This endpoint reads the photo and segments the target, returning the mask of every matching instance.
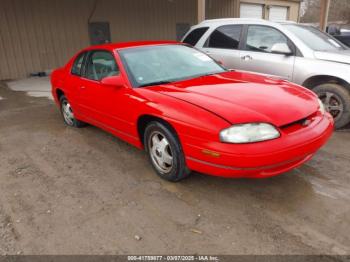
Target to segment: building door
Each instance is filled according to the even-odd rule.
[[[89,33],[90,41],[91,45],[97,45],[111,42],[110,27],[109,22],[91,22],[93,23],[89,23]]]
[[[263,18],[263,5],[259,4],[255,4],[241,3],[240,6],[240,17],[243,18],[259,18],[259,19]]]
[[[284,21],[288,20],[288,7],[278,6],[270,6],[269,11],[269,20],[274,21]]]

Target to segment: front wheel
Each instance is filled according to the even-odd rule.
[[[144,140],[145,148],[148,154],[149,159],[153,167],[159,176],[164,179],[169,181],[176,182],[185,178],[190,175],[190,170],[186,167],[185,160],[181,145],[176,135],[171,128],[166,125],[159,122],[154,121],[149,124],[146,128],[144,135]]]
[[[313,90],[318,96],[325,106],[325,108],[333,117],[335,121],[335,128],[341,128],[347,125],[350,121],[350,95],[349,91],[345,88],[337,84],[330,83],[326,83],[315,87]]]

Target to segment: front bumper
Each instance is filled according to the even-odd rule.
[[[241,177],[260,178],[274,176],[288,171],[299,166],[305,162],[311,159],[318,149],[325,144],[332,134],[334,127],[334,121],[328,113],[324,116],[317,116],[309,126],[282,130],[282,134],[280,138],[273,140],[258,143],[246,144],[229,144],[218,142],[211,142],[199,140],[193,142],[193,137],[191,137],[191,142],[185,138],[184,149],[187,166],[192,170],[202,173],[225,177]],[[205,154],[202,152],[215,152],[212,154]]]

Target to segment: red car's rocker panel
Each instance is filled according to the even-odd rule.
[[[185,177],[189,170],[224,177],[267,177],[283,173],[300,165],[311,158],[315,153],[329,138],[333,131],[333,120],[329,114],[325,113],[315,94],[310,90],[282,80],[241,72],[227,71],[207,56],[189,47],[171,42],[142,42],[105,45],[87,48],[71,59],[65,67],[54,71],[51,78],[53,95],[63,114],[66,124],[79,127],[84,122],[95,125],[148,152],[152,165],[156,167],[153,160],[163,164],[163,169],[155,168],[160,176],[171,181],[177,181]],[[193,70],[209,70],[191,77],[169,81],[165,80],[145,83],[146,78],[157,74],[167,66],[171,69],[165,72],[167,76],[178,67],[183,68],[177,74]],[[232,142],[230,136],[236,132],[230,129],[238,126],[249,127],[267,137],[264,141]],[[148,62],[156,56],[159,48],[161,58],[171,52],[167,62],[162,64],[163,60]],[[89,64],[95,52],[100,52],[96,65]],[[153,55],[146,59],[138,56],[151,51]],[[80,62],[79,72],[73,74],[74,69]],[[187,59],[194,59],[194,63],[187,65]],[[251,129],[246,130],[255,139]],[[132,71],[133,66],[137,68],[136,73]],[[215,68],[215,73],[207,68]],[[225,131],[226,137],[221,134]]]

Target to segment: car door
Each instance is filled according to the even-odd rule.
[[[74,109],[74,114],[78,115],[81,114],[81,103],[80,99],[79,92],[81,85],[82,78],[81,78],[83,73],[85,61],[86,60],[87,52],[83,52],[79,54],[78,54],[75,59],[68,75],[65,81],[65,84],[67,88],[67,90],[65,90],[67,98],[68,98],[71,104]]]
[[[230,69],[238,68],[240,61],[240,53],[239,49],[242,30],[242,25],[231,24],[229,25],[224,25],[217,28],[212,32],[206,41],[202,49],[205,52],[210,56],[216,60],[223,63],[223,65]]]
[[[249,71],[278,76],[288,80],[292,80],[295,58],[295,47],[285,35],[275,28],[269,26],[259,25],[247,25],[246,28],[245,39],[240,55],[240,64],[239,68],[242,70]],[[292,52],[289,54],[274,53],[273,51],[275,46],[282,45],[287,45]]]
[[[95,50],[89,52],[87,59],[83,77],[80,83],[79,92],[79,98],[80,106],[85,117],[99,125],[105,126],[106,125],[111,125],[111,113],[108,109],[112,93],[115,97],[115,93],[118,92],[117,88],[107,87],[101,84],[101,80],[106,77],[119,74],[119,70],[113,54],[106,50]]]

